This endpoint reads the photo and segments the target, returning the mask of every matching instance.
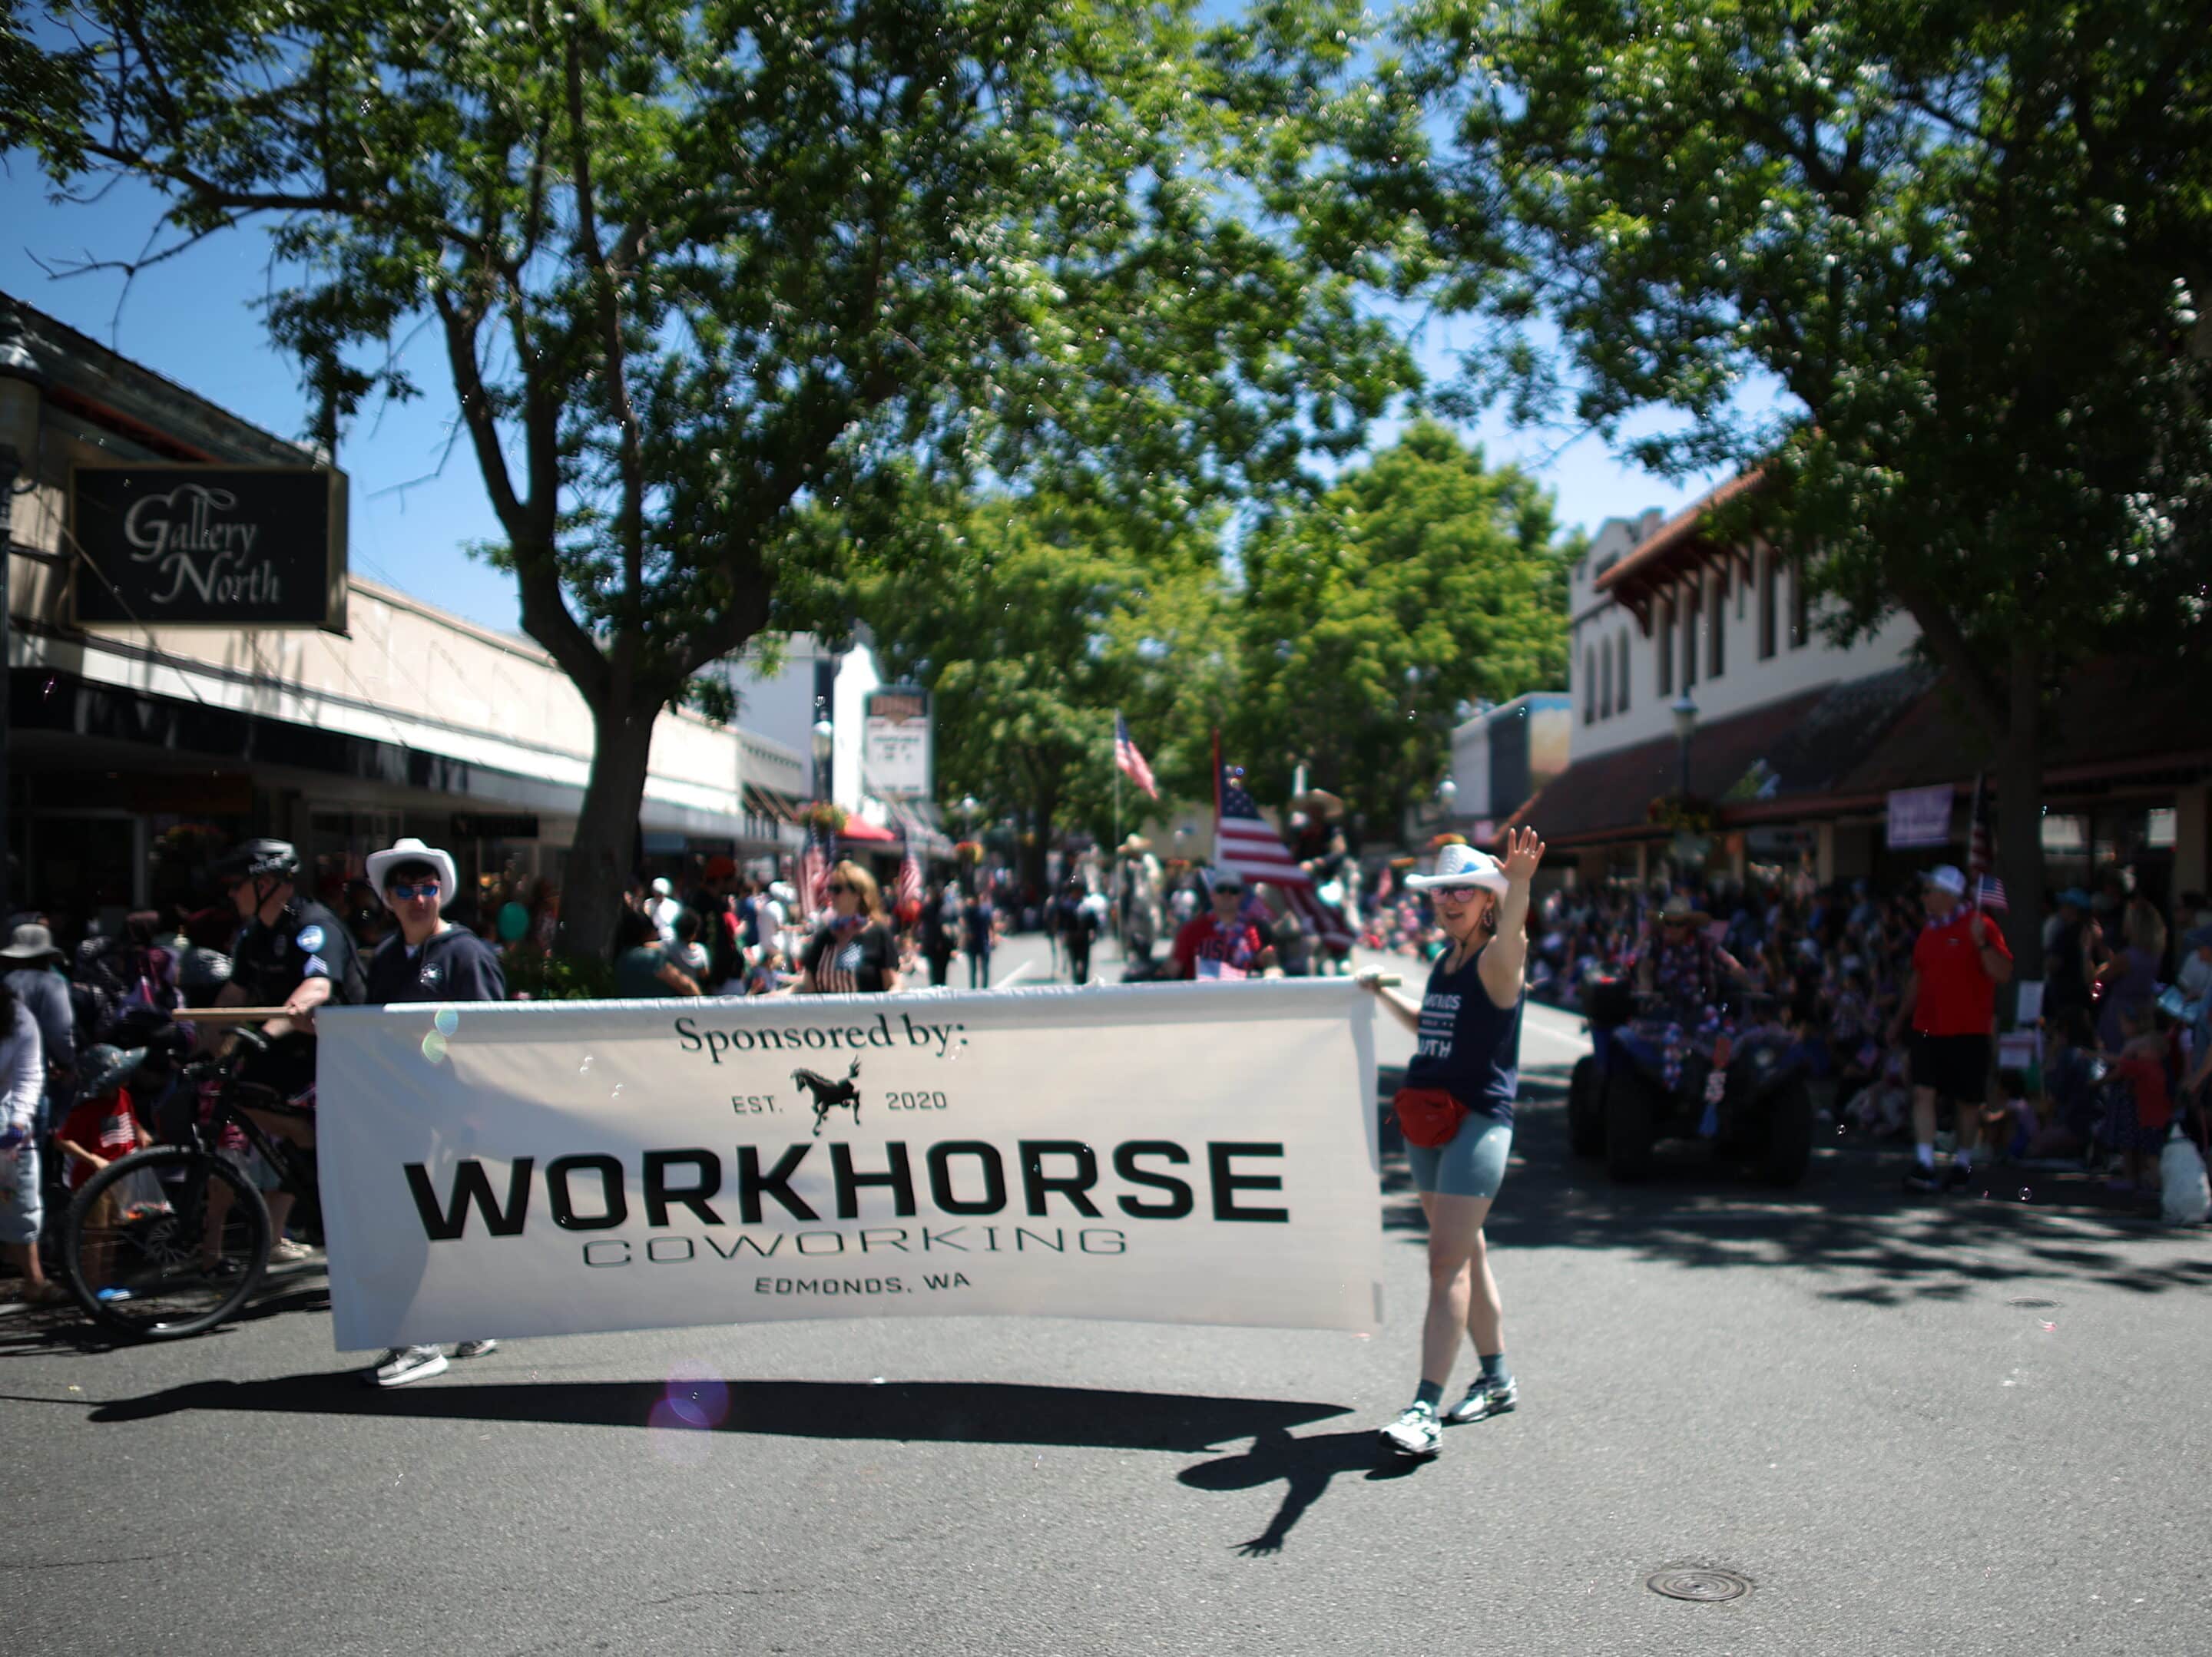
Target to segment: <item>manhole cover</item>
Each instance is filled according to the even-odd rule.
[[[1646,1578],[1646,1587],[1662,1596],[1695,1602],[1721,1602],[1733,1599],[1746,1594],[1753,1586],[1748,1579],[1732,1572],[1717,1569],[1697,1567],[1679,1567],[1659,1570]]]

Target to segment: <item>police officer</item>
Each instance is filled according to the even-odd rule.
[[[350,935],[337,913],[298,890],[299,856],[289,842],[259,837],[246,841],[217,860],[214,872],[235,907],[240,925],[232,947],[233,974],[216,1005],[282,1007],[284,1015],[263,1025],[270,1049],[247,1066],[247,1078],[275,1089],[288,1103],[283,1114],[255,1110],[254,1119],[269,1132],[304,1147],[313,1146],[312,1096],[315,1076],[314,1010],[326,1002],[357,1005],[363,998],[365,973]],[[264,1192],[276,1236],[270,1259],[279,1262],[303,1259],[309,1251],[283,1236],[293,1199],[289,1191]]]

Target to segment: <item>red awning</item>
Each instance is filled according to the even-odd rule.
[[[889,830],[877,826],[857,816],[848,816],[844,826],[838,832],[837,838],[842,841],[889,843],[896,841],[899,837]]]

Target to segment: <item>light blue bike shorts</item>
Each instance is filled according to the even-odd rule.
[[[1484,1114],[1474,1111],[1464,1119],[1454,1138],[1443,1146],[1431,1148],[1407,1144],[1406,1150],[1417,1191],[1494,1199],[1504,1177],[1512,1138],[1511,1126]]]

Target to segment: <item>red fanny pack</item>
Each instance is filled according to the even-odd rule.
[[[1471,1114],[1468,1107],[1443,1089],[1401,1089],[1394,1096],[1393,1108],[1404,1138],[1410,1144],[1431,1150],[1450,1144],[1463,1120]]]

